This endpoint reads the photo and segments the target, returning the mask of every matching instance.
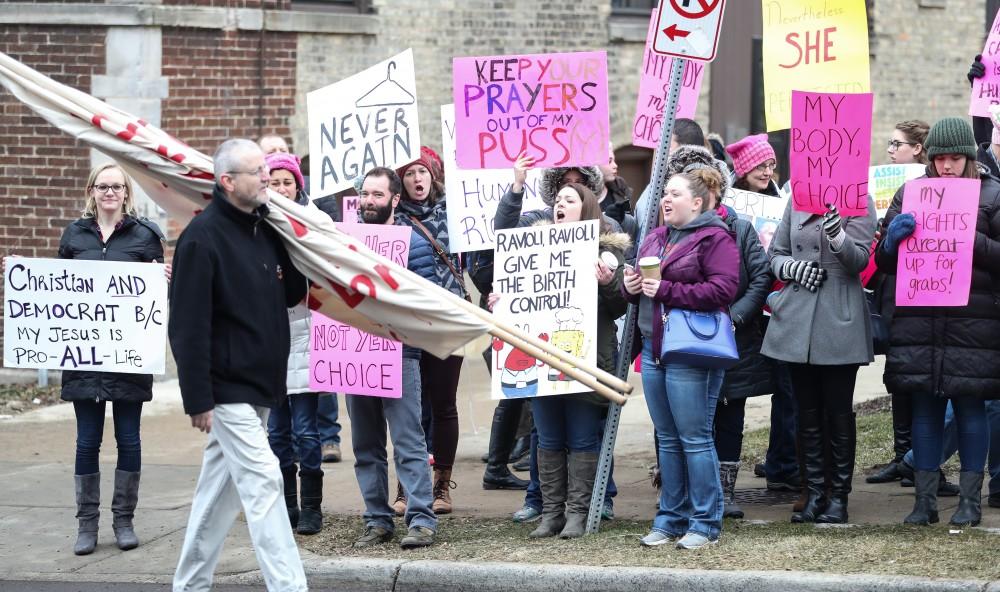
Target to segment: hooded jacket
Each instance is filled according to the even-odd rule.
[[[461,297],[465,297],[465,290],[459,280],[448,265],[436,252],[435,242],[459,274],[463,273],[459,256],[450,252],[447,219],[446,198],[443,192],[434,204],[428,204],[426,200],[422,202],[412,201],[404,198],[400,200],[396,214],[396,222],[412,227],[416,233],[425,236],[423,232],[414,220],[419,221],[430,233],[429,245],[435,250],[435,276],[431,281]]]
[[[64,231],[60,241],[58,256],[63,259],[98,260],[125,262],[164,262],[163,235],[157,225],[146,219],[126,215],[107,240],[103,241],[94,218],[81,218],[71,223]],[[68,401],[87,400],[144,402],[152,399],[152,375],[142,374],[78,371],[64,370],[62,376],[61,399]]]
[[[666,226],[658,227],[645,238],[637,253],[638,258],[649,256],[660,258],[661,282],[653,301],[654,306],[650,320],[650,326],[637,328],[631,351],[631,360],[639,353],[641,334],[650,335],[654,355],[658,363],[663,329],[662,313],[667,308],[679,308],[702,311],[713,311],[727,307],[735,300],[739,283],[739,254],[734,235],[722,221],[715,217],[716,223],[707,224],[693,230],[686,238],[671,249],[664,259],[663,254],[673,228]],[[626,291],[622,283],[622,294],[629,303],[640,304],[641,293],[634,295]],[[636,315],[637,324],[641,315]]]
[[[243,403],[273,408],[286,391],[286,374],[290,341],[287,308],[299,303],[306,295],[306,279],[292,264],[285,248],[275,230],[264,221],[269,209],[264,204],[252,213],[245,213],[230,203],[217,184],[212,199],[205,209],[190,222],[179,238],[173,261],[168,332],[177,367],[185,414],[194,415],[213,409],[218,404]]]
[[[890,392],[904,394],[932,394],[939,397],[972,397],[980,399],[1000,399],[1000,298],[1000,183],[980,166],[981,184],[973,250],[971,286],[968,305],[958,307],[895,307],[891,323],[889,349],[886,357],[884,381]],[[881,242],[876,249],[876,260],[879,270],[887,274],[886,286],[895,286],[898,253],[886,253]],[[896,193],[885,217],[886,228],[901,210],[905,184]]]

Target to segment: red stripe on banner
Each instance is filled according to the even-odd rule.
[[[351,309],[356,308],[365,297],[364,295],[356,292],[352,294],[346,289],[327,277],[327,281],[330,283],[334,290],[344,301]]]
[[[285,216],[290,223],[296,236],[299,237],[303,237],[308,231],[306,227],[302,224],[293,218],[286,214]]]
[[[318,310],[322,305],[321,301],[311,294],[308,294],[307,305],[310,310]]]
[[[385,265],[380,263],[375,266],[375,271],[392,290],[395,291],[399,289],[399,283],[391,276],[390,269]]]
[[[106,117],[100,114],[96,114],[91,117],[91,122],[95,127],[102,128],[102,120],[106,119]]]

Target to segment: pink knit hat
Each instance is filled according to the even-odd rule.
[[[278,152],[265,155],[265,161],[270,170],[283,169],[291,172],[297,183],[299,190],[305,189],[305,185],[304,178],[300,169],[299,158],[293,154]]]
[[[735,143],[728,145],[725,149],[732,157],[737,178],[742,178],[757,166],[771,159],[776,159],[775,152],[769,143],[767,134],[751,135]]]

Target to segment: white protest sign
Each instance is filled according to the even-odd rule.
[[[595,265],[598,255],[598,220],[539,226],[497,231],[493,285],[500,298],[493,311],[498,321],[516,326],[591,364],[596,364],[597,284]],[[590,389],[496,338],[493,343],[491,394],[493,399],[518,398],[585,392]]]
[[[501,198],[509,191],[513,182],[513,170],[486,169],[482,170],[459,169],[457,165],[455,133],[454,105],[441,105],[442,137],[442,156],[445,174],[445,186],[448,206],[446,210],[448,218],[449,244],[451,252],[466,252],[493,248],[495,243],[494,217]],[[522,207],[522,212],[546,207],[538,192],[538,181],[540,177],[540,169],[532,169],[528,171]]]
[[[151,374],[164,374],[165,368],[167,285],[162,264],[55,259],[12,258],[7,260],[4,299],[4,366],[9,367]]]
[[[314,200],[352,186],[353,180],[378,166],[394,168],[413,161],[419,156],[420,144],[416,91],[412,50],[409,49],[353,76],[307,94],[307,112],[312,170],[309,193]]]
[[[731,188],[723,198],[723,204],[731,207],[739,214],[743,214],[745,218],[752,218],[761,217],[781,220],[788,201],[788,196],[777,197],[749,191]]]

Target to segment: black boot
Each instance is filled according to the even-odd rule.
[[[855,416],[853,412],[834,416],[829,418],[828,427],[828,437],[830,441],[830,453],[832,466],[830,484],[831,499],[828,508],[820,515],[816,517],[816,523],[846,523],[848,519],[847,504],[848,496],[852,489],[852,482],[855,463],[856,441],[856,425]]]
[[[937,502],[937,492],[939,480],[938,471],[915,471],[914,478],[916,490],[914,507],[911,513],[904,518],[904,523],[914,525],[927,525],[939,522]]]
[[[78,529],[78,537],[74,547],[74,554],[79,555],[86,555],[92,553],[96,548],[98,533],[100,495],[100,472],[86,475],[75,475],[75,494],[77,507]]]
[[[980,525],[981,517],[981,495],[984,473],[979,472],[964,471],[960,473],[959,484],[960,491],[958,507],[949,521],[951,525],[967,527]]]
[[[505,489],[522,490],[527,489],[528,481],[517,477],[511,473],[508,467],[511,451],[514,445],[521,411],[522,400],[506,400],[500,402],[495,409],[491,428],[487,467],[483,476],[483,488],[488,490]]]
[[[822,411],[817,409],[805,410],[799,410],[799,439],[801,446],[802,465],[807,489],[807,499],[801,512],[793,513],[791,521],[795,523],[808,523],[815,522],[818,516],[826,510],[828,503],[825,493],[825,479]]]
[[[891,400],[894,446],[894,459],[876,472],[866,478],[866,483],[883,483],[901,480],[906,477],[913,478],[900,466],[906,453],[910,450],[912,443],[911,435],[912,417],[912,397],[907,394],[892,394]]]
[[[312,470],[302,469],[299,474],[301,485],[301,512],[297,532],[304,535],[318,534],[322,528],[322,515],[321,506],[323,495],[323,480],[324,472],[320,470]]]
[[[514,463],[525,459],[530,450],[530,443],[531,439],[530,434],[515,439],[509,454],[509,462]]]
[[[297,490],[298,470],[296,464],[281,469],[283,481],[284,497],[290,523],[292,530],[296,529],[298,525],[300,517],[300,512],[298,504],[298,494]]]
[[[954,497],[960,495],[960,487],[948,481],[946,476],[943,470],[939,470],[939,480],[937,494],[940,497]]]
[[[111,507],[113,514],[113,530],[115,534],[117,546],[122,550],[130,550],[135,548],[139,545],[139,541],[134,531],[133,521],[135,508],[137,504],[138,490],[140,479],[140,472],[131,472],[116,469],[115,476],[115,484]]]

